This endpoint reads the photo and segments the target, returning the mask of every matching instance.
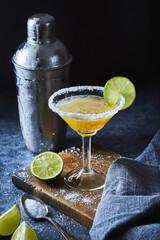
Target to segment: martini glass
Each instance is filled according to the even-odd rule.
[[[57,113],[62,119],[68,123],[68,125],[80,135],[82,136],[82,155],[83,163],[81,169],[75,169],[66,174],[64,178],[65,183],[70,187],[77,190],[88,191],[97,190],[103,188],[105,180],[106,174],[98,170],[91,168],[91,136],[95,135],[97,131],[101,129],[119,110],[121,110],[125,102],[125,100],[121,94],[119,104],[113,107],[108,107],[104,100],[103,95],[104,88],[97,86],[78,86],[76,87],[71,87],[62,89],[54,93],[49,99],[49,108],[53,111]],[[72,104],[73,108],[69,111],[68,108]],[[101,112],[101,101],[103,102],[102,107],[103,110]],[[85,107],[85,113],[81,110]],[[81,103],[78,102],[80,98]],[[103,109],[104,105],[106,108]],[[83,97],[83,101],[81,100]]]

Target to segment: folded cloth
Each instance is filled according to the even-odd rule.
[[[136,159],[124,158],[120,158],[113,162],[107,174],[104,188],[101,200],[98,206],[93,224],[90,230],[90,236],[92,240],[99,240],[106,239],[111,240],[115,239],[120,240],[160,240],[160,129],[148,146],[140,156]]]

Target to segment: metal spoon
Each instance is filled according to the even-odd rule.
[[[49,217],[47,216],[48,212],[48,209],[44,202],[38,198],[34,196],[28,194],[24,194],[21,198],[21,204],[23,209],[26,213],[29,216],[35,219],[45,219],[47,220],[55,226],[65,238],[65,239],[72,240],[76,240],[76,238],[75,238],[70,234],[61,226],[55,221]]]

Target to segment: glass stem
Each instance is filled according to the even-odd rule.
[[[90,165],[91,157],[91,137],[89,136],[90,137],[86,136],[82,136],[82,148],[83,164],[83,169],[85,172],[89,172],[91,169]]]

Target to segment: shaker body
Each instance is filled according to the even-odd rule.
[[[20,125],[21,127],[23,137],[25,141],[26,145],[32,152],[37,153],[53,150],[54,151],[59,151],[63,146],[64,139],[66,132],[67,124],[55,113],[51,111],[48,107],[48,100],[51,95],[56,91],[60,89],[69,85],[68,77],[69,73],[69,64],[62,69],[56,69],[47,71],[47,80],[46,77],[46,71],[37,71],[27,70],[15,65],[14,68],[16,78],[17,92],[18,105]]]

